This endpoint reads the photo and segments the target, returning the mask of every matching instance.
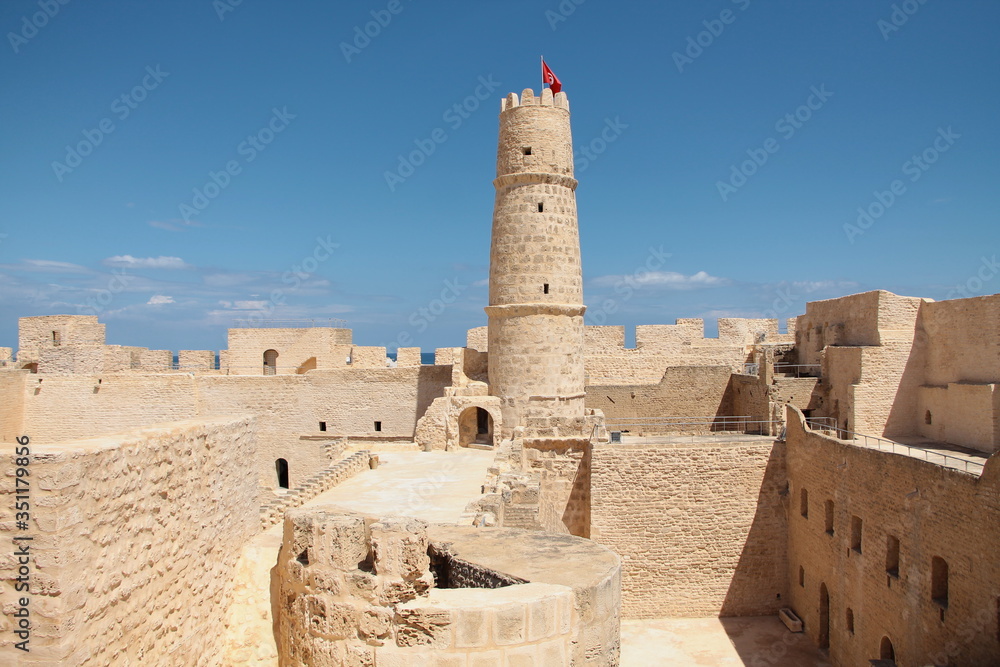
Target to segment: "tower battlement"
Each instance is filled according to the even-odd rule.
[[[562,108],[569,112],[569,107],[568,97],[565,92],[560,92],[555,94],[548,88],[543,88],[540,96],[536,96],[532,88],[527,88],[522,91],[520,99],[516,93],[512,92],[501,100],[501,113],[522,106],[544,106]]]

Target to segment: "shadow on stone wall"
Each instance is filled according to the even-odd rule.
[[[757,501],[754,517],[720,612],[719,616],[755,616],[776,614],[780,608],[787,605],[787,502],[788,486],[785,463],[785,442],[775,441],[767,462]]]

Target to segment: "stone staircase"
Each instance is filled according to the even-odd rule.
[[[359,450],[309,478],[301,485],[261,507],[260,516],[262,530],[266,530],[281,520],[287,510],[298,507],[363,470],[370,467],[373,456],[369,450]],[[337,443],[330,443],[328,453],[335,450]]]

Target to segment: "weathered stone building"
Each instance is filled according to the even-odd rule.
[[[23,566],[11,547],[0,554],[0,663],[20,665],[219,665],[618,664],[620,618],[784,615],[840,667],[886,658],[901,666],[986,666],[1000,663],[1000,391],[1000,295],[940,302],[876,291],[813,303],[781,333],[777,320],[720,319],[718,338],[705,338],[701,319],[638,327],[635,348],[625,348],[623,327],[585,327],[568,99],[527,90],[502,100],[487,326],[470,329],[466,347],[438,349],[434,365],[422,365],[418,348],[401,349],[391,365],[383,348],[355,345],[349,328],[233,328],[226,350],[173,352],[109,345],[97,317],[22,317],[17,351],[0,348],[0,445],[5,483],[0,490],[0,538],[8,545],[30,536],[30,603],[18,586]],[[379,451],[490,449],[495,457],[479,494],[470,498],[464,527],[308,505],[320,493],[379,464]],[[31,653],[16,648],[25,608],[30,610]],[[18,510],[19,478],[29,482],[31,511]]]

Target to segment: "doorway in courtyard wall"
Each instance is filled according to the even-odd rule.
[[[487,410],[479,407],[468,407],[459,416],[459,446],[466,447],[472,445],[492,447],[493,443],[493,418]]]
[[[276,375],[276,361],[279,353],[273,349],[268,349],[263,354],[263,375]]]

